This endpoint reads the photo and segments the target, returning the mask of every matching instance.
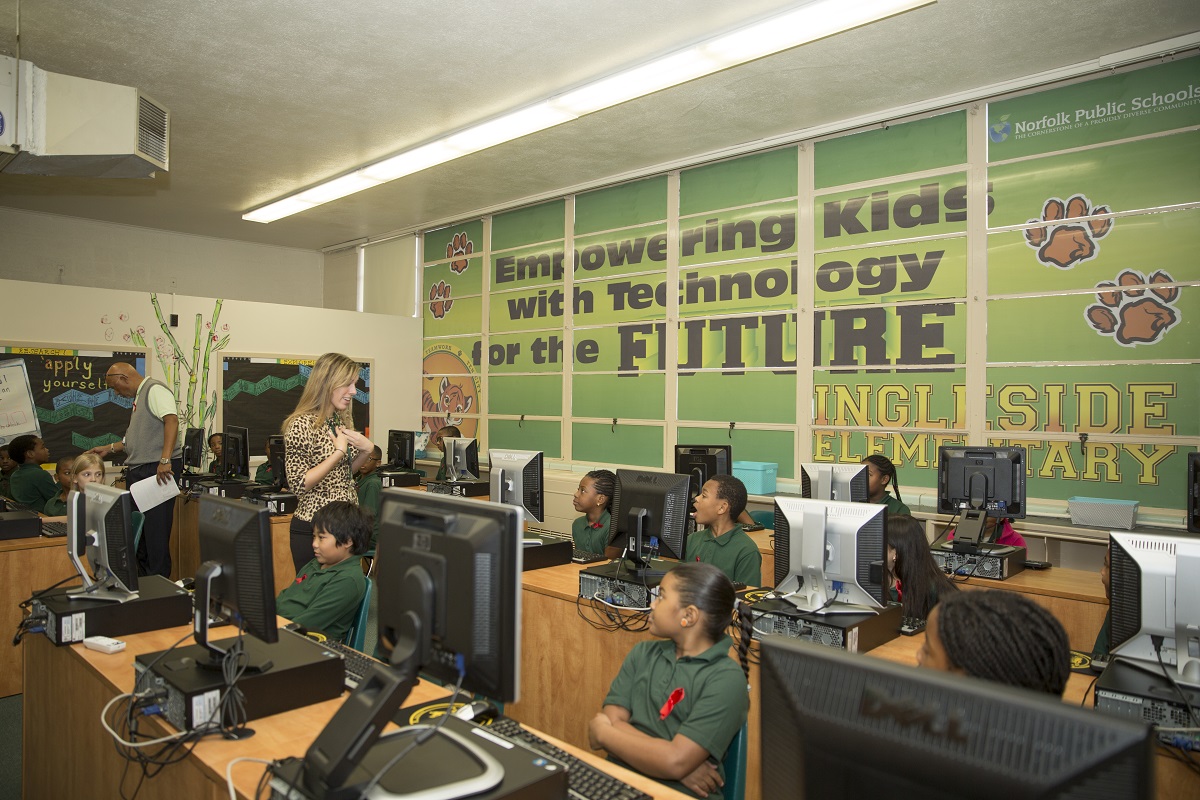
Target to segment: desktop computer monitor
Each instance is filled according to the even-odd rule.
[[[884,505],[806,499],[776,496],[775,501],[775,592],[802,611],[832,613],[862,613],[887,606],[887,590],[883,568],[887,554],[886,531],[887,511]]]
[[[987,517],[1024,519],[1026,512],[1026,465],[1025,448],[1018,446],[1006,447],[942,446],[938,449],[938,512],[945,514],[956,514],[960,516],[955,533],[954,546],[955,551],[973,551],[980,542]]]
[[[479,479],[480,471],[478,457],[478,448],[476,439],[464,437],[447,437],[442,439],[444,473],[448,481],[458,481],[462,480],[471,481]]]
[[[927,800],[969,797],[985,800],[1094,797],[1127,798],[1152,796],[1155,754],[1152,729],[1136,721],[1111,717],[1062,702],[1057,698],[991,682],[913,667],[773,635],[761,640],[761,691],[762,797],[852,797],[883,796],[900,800]]]
[[[545,516],[543,486],[544,477],[543,452],[537,451],[491,449],[489,453],[490,496],[493,501],[523,508],[527,517],[543,523]]]
[[[376,667],[355,690],[316,739],[304,758],[304,787],[313,796],[324,796],[341,785],[376,741],[383,726],[402,705],[421,670],[444,683],[462,682],[462,687],[501,702],[515,702],[518,698],[521,644],[520,625],[522,510],[506,505],[437,494],[420,496],[397,489],[386,489],[382,496],[378,554],[379,628],[380,646],[391,668]],[[457,772],[448,764],[448,781]]]
[[[851,502],[869,502],[868,471],[866,464],[802,463],[800,472],[802,496],[809,499],[832,500]]]
[[[226,426],[223,435],[222,470],[221,479],[226,480],[244,479],[248,480],[250,475],[249,464],[249,434],[247,428],[238,426]]]
[[[396,469],[411,470],[415,469],[415,435],[413,431],[399,430],[389,430],[386,455],[387,460],[386,464],[387,468]]]
[[[188,427],[185,432],[182,450],[184,468],[199,472],[204,471],[203,461],[206,448],[206,439],[202,428]]]
[[[261,641],[272,644],[278,641],[274,585],[274,575],[269,512],[266,507],[204,493],[199,499],[198,518],[199,549],[201,564],[195,575],[195,595],[194,636],[197,643],[208,650],[212,661],[219,664],[227,651],[209,640],[210,617],[230,622]]]
[[[1110,535],[1110,651],[1114,656],[1149,663],[1151,671],[1158,672],[1160,656],[1168,676],[1181,683],[1200,687],[1200,583],[1200,538],[1178,534],[1148,534],[1113,531]],[[1161,642],[1157,652],[1153,642],[1160,637]]]
[[[1188,532],[1200,533],[1200,451],[1188,453],[1186,513],[1186,524]]]
[[[68,530],[67,543],[69,558],[84,582],[81,588],[68,591],[68,597],[75,599],[90,599],[123,602],[137,597],[138,577],[135,537],[131,515],[133,505],[130,493],[101,483],[89,483],[84,492],[71,491],[68,496]],[[90,577],[80,559],[85,554],[94,573]]]
[[[715,475],[725,475],[732,474],[732,448],[728,445],[677,445],[675,447],[675,473],[690,476],[689,499],[689,512],[694,510],[694,502],[706,482]],[[694,529],[694,524],[689,516],[689,530]]]
[[[640,569],[645,568],[647,551],[656,549],[661,556],[677,559],[683,559],[690,506],[689,490],[691,480],[689,475],[626,469],[617,469],[614,495],[611,499],[608,545],[626,550],[626,556]]]
[[[286,452],[283,435],[274,435],[267,438],[268,456],[268,463],[275,478],[274,487],[280,489],[284,488],[287,482],[286,473]]]

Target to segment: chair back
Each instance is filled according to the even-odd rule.
[[[722,791],[725,800],[744,800],[746,780],[747,744],[747,724],[744,724],[729,745],[723,764],[725,775],[725,783]]]
[[[774,523],[774,511],[773,510],[754,510],[749,512],[751,517],[755,523],[763,526],[768,529],[773,529]]]
[[[353,649],[361,651],[364,645],[369,613],[370,602],[373,589],[373,581],[367,578],[365,588],[358,612],[354,622],[347,632],[344,643]]]

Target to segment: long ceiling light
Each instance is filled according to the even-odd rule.
[[[825,37],[937,2],[930,0],[814,0],[795,9],[557,95],[545,101],[509,113],[363,167],[243,214],[245,220],[267,223],[366,189],[578,118],[594,112]]]

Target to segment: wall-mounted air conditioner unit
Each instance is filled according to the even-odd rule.
[[[4,130],[0,134],[0,173],[117,178],[144,178],[169,168],[169,111],[135,88],[63,75],[43,70],[28,62],[0,56],[0,109]]]

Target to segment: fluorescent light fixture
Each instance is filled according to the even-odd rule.
[[[244,214],[243,219],[259,222],[270,222],[361,190],[576,119],[581,116],[708,75],[747,62],[926,5],[933,5],[937,0],[814,0],[789,11],[624,71],[604,77],[586,85],[399,154]]]

